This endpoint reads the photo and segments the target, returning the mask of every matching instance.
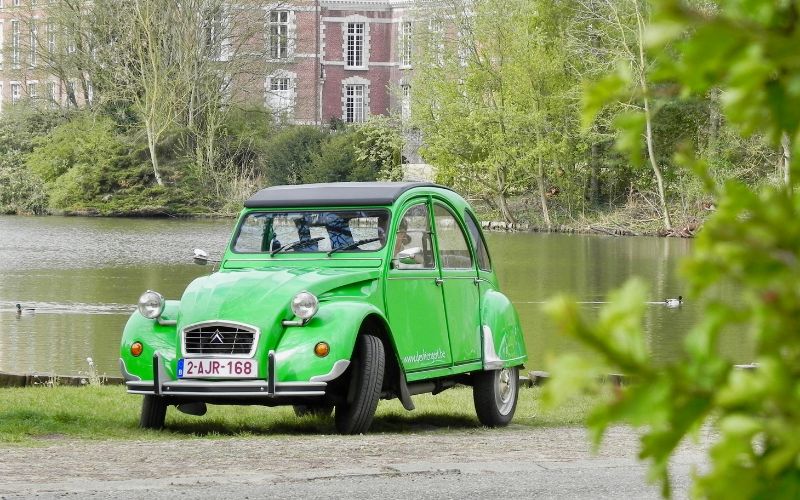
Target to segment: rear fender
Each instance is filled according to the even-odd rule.
[[[495,290],[488,290],[484,296],[481,305],[482,333],[482,345],[484,369],[489,370],[520,365],[527,361],[527,353],[524,338],[517,313],[511,301],[503,294]]]

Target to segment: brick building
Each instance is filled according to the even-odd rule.
[[[263,93],[263,104],[290,122],[305,124],[326,124],[334,120],[362,122],[372,115],[384,115],[394,111],[404,115],[408,114],[409,81],[411,72],[412,0],[296,0],[263,6],[266,49],[264,66],[270,69],[259,89],[243,89],[251,94]],[[47,0],[0,0],[0,109],[23,99],[35,99],[56,106],[81,105],[92,98],[90,85],[72,78],[60,79],[37,60],[37,52],[56,42],[54,26],[40,12]]]

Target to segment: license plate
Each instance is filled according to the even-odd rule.
[[[218,358],[214,359],[178,359],[178,378],[256,378],[258,375],[258,366],[256,360],[246,359],[229,359]]]

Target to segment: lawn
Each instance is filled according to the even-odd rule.
[[[147,431],[137,428],[142,397],[126,394],[123,386],[97,386],[75,387],[57,386],[51,387],[3,388],[0,392],[0,444],[32,445],[46,440],[62,438],[101,439],[174,439],[179,438],[265,435],[322,434],[336,433],[331,418],[309,416],[300,418],[295,416],[291,407],[233,406],[210,406],[207,414],[201,418],[183,414],[171,406],[168,411],[165,431]],[[471,388],[458,387],[436,395],[414,395],[415,411],[405,411],[397,400],[380,402],[370,433],[388,433],[474,429],[480,426],[474,413]],[[593,402],[590,398],[574,400],[557,409],[544,409],[541,404],[541,388],[522,388],[513,424],[535,427],[574,426],[582,423]]]

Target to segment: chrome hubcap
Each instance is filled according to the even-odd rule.
[[[514,375],[515,370],[508,368],[504,368],[497,373],[496,378],[496,388],[495,397],[498,409],[501,414],[506,415],[511,411],[514,405],[516,392],[517,379]]]

